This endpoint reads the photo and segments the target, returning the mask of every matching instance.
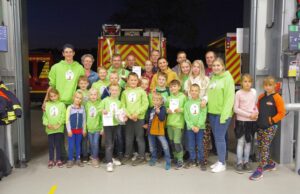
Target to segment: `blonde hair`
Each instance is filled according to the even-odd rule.
[[[224,72],[226,68],[225,65],[224,60],[222,58],[218,57],[213,61],[213,63],[217,62],[221,64],[224,68],[223,70]]]
[[[264,87],[266,85],[270,85],[275,86],[276,85],[276,81],[274,77],[272,76],[266,76],[268,77],[264,78],[263,83]]]
[[[80,81],[84,81],[89,82],[88,78],[85,76],[80,76],[78,80],[78,84]]]
[[[205,75],[205,71],[204,64],[202,60],[197,60],[193,61],[193,62],[191,66],[190,76],[192,77],[194,76],[193,73],[192,68],[197,64],[199,65],[200,71],[199,75],[198,75],[202,81],[203,79],[204,81]]]
[[[83,98],[83,92],[79,90],[78,90],[74,93],[73,98],[74,101],[75,96],[79,94],[80,95],[81,95],[82,100]]]
[[[105,70],[103,71],[107,72],[107,69],[103,66],[101,66],[97,68],[97,71],[99,74],[100,70]]]
[[[162,102],[163,102],[163,98],[161,94],[156,92],[154,92],[152,98],[152,99],[157,98]]]
[[[94,88],[92,88],[89,90],[89,94],[93,93],[91,92],[96,92],[98,95],[98,90]]]
[[[179,67],[179,74],[178,72],[179,76],[179,79],[182,80],[184,75],[183,76],[182,67],[181,69],[182,64],[186,63],[187,64],[188,64],[190,68],[190,72],[189,72],[190,74],[192,65],[190,61],[190,60],[187,59],[185,60],[179,64],[180,69]]]

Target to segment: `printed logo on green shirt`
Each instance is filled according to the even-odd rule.
[[[91,106],[89,110],[90,116],[91,117],[93,118],[96,117],[96,109],[93,105],[92,108]]]
[[[72,70],[68,70],[65,75],[67,81],[68,80],[73,80],[74,76],[74,72]]]
[[[58,114],[58,108],[56,106],[52,106],[51,108],[50,106],[50,116],[53,117],[57,116]]]
[[[211,82],[213,83],[210,83],[209,87],[210,89],[214,89],[216,86],[216,82]]]
[[[115,112],[113,113],[117,112],[118,108],[117,109],[117,104],[114,102],[113,101],[110,105],[110,112]]]
[[[134,103],[135,102],[137,97],[135,93],[134,92],[130,92],[127,97],[129,102]]]
[[[190,108],[190,110],[191,114],[196,115],[199,113],[199,106],[196,104],[192,104]]]

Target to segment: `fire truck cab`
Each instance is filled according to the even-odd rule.
[[[152,50],[157,50],[161,52],[161,56],[166,56],[166,40],[164,37],[162,32],[158,29],[122,29],[120,25],[114,24],[113,25],[107,24],[102,25],[102,33],[98,40],[98,66],[104,66],[109,69],[110,64],[112,55],[116,53],[121,55],[123,62],[128,55],[133,55],[136,59],[136,64],[144,68],[144,62],[149,59],[150,54]]]

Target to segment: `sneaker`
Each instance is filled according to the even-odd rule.
[[[175,168],[177,170],[179,170],[183,168],[183,162],[182,161],[178,161]]]
[[[202,171],[206,171],[207,170],[205,162],[200,162],[200,168]]]
[[[74,164],[74,162],[70,160],[68,161],[67,162],[66,167],[68,168],[72,168]]]
[[[76,160],[76,165],[79,167],[84,167],[84,164],[80,161],[82,160]]]
[[[136,166],[145,162],[145,158],[143,157],[137,157],[136,159],[132,161],[132,166]]]
[[[118,159],[112,158],[113,164],[113,165],[118,166],[122,165],[122,164]]]
[[[88,155],[87,157],[86,155],[84,158],[83,156],[82,162],[84,163],[88,163],[89,159]]]
[[[239,174],[243,174],[244,172],[244,168],[242,167],[244,167],[242,163],[240,163],[236,165],[235,168],[235,172],[237,172]]]
[[[138,153],[134,152],[136,153],[133,153],[133,156],[131,160],[134,161],[138,158]]]
[[[251,166],[248,162],[244,163],[243,168],[243,170],[244,170],[249,173],[252,173],[253,172]]]
[[[187,169],[192,168],[190,167],[195,167],[196,166],[196,162],[194,161],[190,160],[184,164],[184,168]]]
[[[263,171],[269,172],[267,171],[272,171],[276,170],[276,164],[274,163],[272,164],[268,164],[263,167]]]
[[[58,160],[57,163],[56,163],[59,168],[63,168],[64,166],[63,162],[60,160]]]
[[[121,161],[122,164],[126,164],[132,159],[128,156],[124,156],[122,160]]]
[[[52,169],[55,165],[56,164],[52,161],[49,161],[48,164],[48,169]]]
[[[226,165],[221,163],[222,162],[218,162],[218,163],[211,171],[211,172],[216,173],[221,172],[226,170]]]
[[[212,169],[214,168],[221,162],[218,161],[209,167]]]
[[[107,172],[113,172],[113,163],[111,162],[107,164],[106,168]]]
[[[170,170],[171,168],[171,163],[170,162],[166,162],[165,169],[166,170]]]
[[[100,167],[98,159],[92,159],[92,167],[97,168],[99,168]]]
[[[150,161],[151,160],[150,153],[145,153],[145,159],[146,161]]]
[[[149,162],[150,167],[151,166],[155,166],[156,165],[156,161],[154,159],[150,159]]]
[[[262,168],[257,168],[255,172],[248,178],[251,180],[258,180],[262,178],[263,176],[263,172]]]

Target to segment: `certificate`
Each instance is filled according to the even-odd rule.
[[[141,77],[141,67],[139,66],[133,66],[132,68],[132,72],[136,73],[140,79]]]
[[[172,112],[176,112],[174,111],[179,108],[179,99],[171,99],[170,102],[169,107]]]
[[[113,126],[113,114],[110,112],[106,113],[108,114],[102,116],[103,126]]]

